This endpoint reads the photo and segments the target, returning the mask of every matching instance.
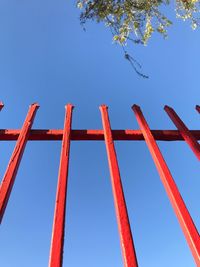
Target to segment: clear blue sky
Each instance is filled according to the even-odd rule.
[[[149,80],[142,79],[136,75],[128,63],[123,58],[123,54],[120,48],[112,43],[109,31],[100,25],[88,24],[86,33],[82,29],[78,21],[79,12],[75,7],[75,1],[34,0],[0,0],[0,98],[5,104],[5,109],[0,113],[1,128],[20,128],[26,115],[29,104],[36,101],[41,105],[36,117],[33,128],[63,128],[64,106],[68,101],[75,105],[73,121],[73,128],[80,128],[102,129],[101,120],[98,106],[103,103],[109,105],[111,124],[114,129],[137,129],[138,126],[130,107],[135,103],[141,106],[151,127],[155,129],[175,129],[173,125],[163,110],[164,104],[172,105],[188,126],[192,129],[200,129],[200,117],[194,109],[195,104],[200,104],[199,79],[200,62],[199,57],[200,32],[191,30],[187,24],[176,20],[167,41],[155,35],[147,47],[131,47],[130,52],[142,63],[144,72],[150,76]],[[92,267],[123,267],[121,255],[104,142],[72,142],[71,151],[67,204],[67,215],[64,260],[64,266],[77,267],[83,266]],[[31,142],[27,145],[0,231],[0,266],[5,267],[41,267],[48,266],[48,261],[60,149],[61,142]],[[193,267],[195,264],[146,146],[144,142],[117,142],[116,145],[124,188],[139,265],[143,267]],[[177,142],[173,143],[158,142],[161,148],[198,229],[200,229],[200,196],[199,163],[186,144]],[[0,164],[0,174],[2,178],[15,143],[1,142]],[[174,20],[174,14],[169,12],[169,16]]]

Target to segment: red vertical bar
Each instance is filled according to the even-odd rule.
[[[176,215],[178,219],[187,241],[192,253],[198,267],[200,266],[200,239],[199,234],[192,219],[182,198],[177,187],[175,182],[165,161],[153,136],[149,127],[145,119],[139,106],[135,105],[132,108],[135,114],[137,120],[142,132],[148,147],[151,154],[160,176],[162,182],[173,207]]]
[[[3,102],[0,102],[0,112],[4,106]]]
[[[198,105],[196,105],[196,109],[200,114],[200,106]]]
[[[63,135],[60,161],[60,165],[58,178],[57,191],[55,207],[54,216],[54,220],[52,233],[52,237],[49,262],[49,267],[62,267],[63,257],[64,237],[65,219],[66,201],[67,187],[68,173],[69,159],[70,147],[71,129],[72,113],[73,107],[70,103],[66,107],[65,106],[66,110]]]
[[[184,139],[190,147],[198,159],[199,161],[200,159],[200,146],[197,140],[192,134],[190,131],[177,114],[171,107],[167,106],[163,107],[177,128],[180,132],[180,133]]]
[[[8,166],[3,179],[0,186],[0,222],[1,222],[8,202],[9,198],[15,179],[19,166],[28,138],[30,130],[32,126],[35,115],[39,105],[35,103],[30,106],[30,107],[19,136],[12,155],[9,162]]]
[[[112,135],[109,118],[107,110],[107,106],[103,105],[99,107],[101,112],[104,132],[104,135],[107,153],[109,165],[111,180],[113,194],[116,214],[119,231],[121,246],[123,257],[125,267],[137,267],[138,265],[135,251],[132,236],[128,215],[122,184],[120,174],[116,153],[113,140]]]

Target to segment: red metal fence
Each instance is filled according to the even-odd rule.
[[[59,172],[58,177],[57,192],[55,206],[51,245],[49,261],[49,267],[61,267],[63,259],[64,234],[67,190],[67,185],[70,150],[70,142],[73,140],[94,140],[92,141],[104,140],[106,147],[111,179],[112,188],[120,239],[122,254],[125,267],[137,267],[138,265],[136,253],[130,226],[126,203],[122,185],[116,152],[114,142],[116,140],[142,140],[146,142],[167,194],[184,234],[189,247],[196,263],[197,267],[200,267],[200,236],[188,210],[160,150],[155,140],[170,141],[182,140],[186,142],[194,153],[198,160],[200,160],[200,145],[197,140],[200,140],[200,130],[189,130],[174,110],[170,106],[165,106],[165,110],[175,125],[178,130],[151,130],[139,106],[135,105],[132,108],[140,128],[140,130],[112,130],[110,123],[107,106],[103,105],[100,108],[102,119],[103,130],[71,130],[73,106],[70,104],[66,105],[66,112],[63,130],[33,130],[31,129],[38,106],[35,102],[30,107],[21,130],[10,130],[0,129],[0,140],[15,140],[17,141],[6,171],[0,186],[0,223],[2,221],[20,163],[26,144],[28,140],[62,140]],[[196,106],[196,110],[200,113],[200,106]],[[4,107],[0,102],[0,110]]]

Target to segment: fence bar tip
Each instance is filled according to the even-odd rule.
[[[200,106],[198,105],[196,105],[196,109],[200,114]]]
[[[39,103],[35,102],[31,103],[29,106],[29,108],[34,107],[37,109],[40,107]]]
[[[4,106],[4,103],[0,101],[0,109],[1,111]]]
[[[70,108],[68,109],[72,110],[74,109],[74,105],[70,103],[68,103],[65,105],[65,109]]]

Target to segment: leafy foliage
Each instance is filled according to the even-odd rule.
[[[141,44],[146,45],[148,41],[154,32],[157,32],[165,38],[167,37],[167,29],[172,23],[165,15],[162,10],[165,10],[165,7],[171,4],[171,0],[77,0],[77,7],[81,9],[81,13],[80,18],[81,24],[85,24],[89,20],[93,20],[97,22],[103,22],[108,27],[109,27],[113,36],[113,41],[121,45],[124,52],[125,59],[127,59],[137,74],[144,78],[149,78],[141,72],[141,65],[131,56],[127,52],[125,48],[128,41],[130,41],[136,44]],[[191,23],[192,29],[196,29],[200,24],[200,19],[198,16],[200,5],[200,0],[175,0],[175,7],[176,17],[184,20],[189,20]]]
[[[135,43],[147,44],[147,43],[153,32],[157,32],[167,38],[167,29],[172,23],[160,10],[165,6],[170,4],[170,0],[78,0],[77,7],[81,9],[80,21],[84,24],[88,20],[94,20],[98,22],[103,22],[110,28],[113,35],[113,40],[121,45],[125,45],[129,40]],[[200,0],[175,0],[175,6],[176,16],[185,20],[190,20],[192,28],[195,29],[199,24],[199,19],[197,15],[200,5]]]

